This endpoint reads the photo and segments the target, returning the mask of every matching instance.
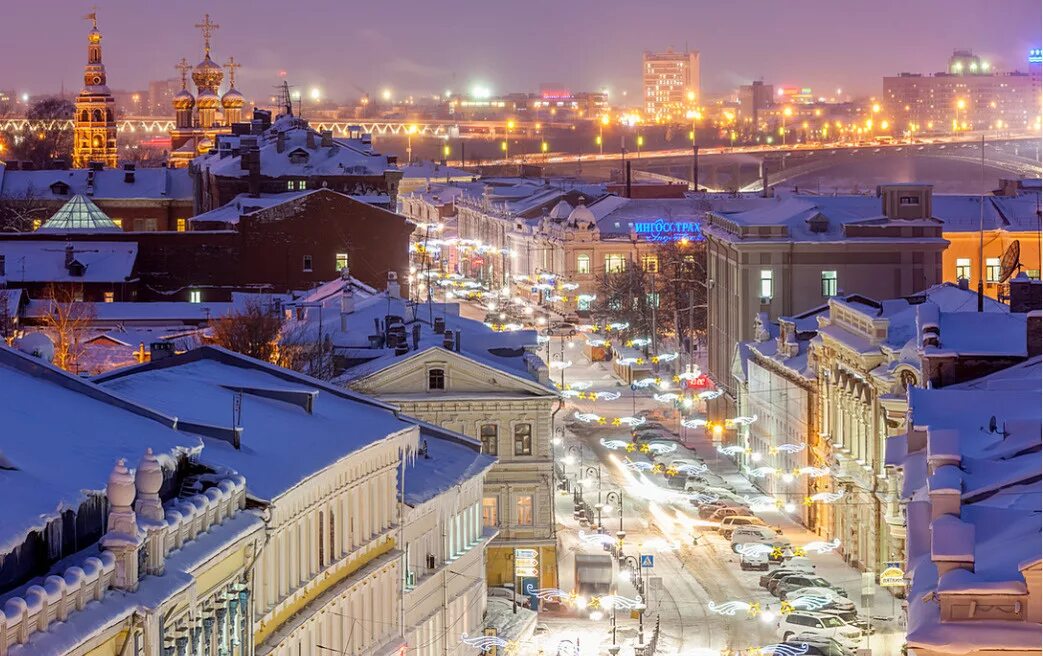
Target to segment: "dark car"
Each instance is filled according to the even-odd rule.
[[[781,567],[761,576],[759,580],[759,584],[761,587],[768,588],[777,580],[784,576],[795,574],[804,574],[809,573],[805,570],[791,569],[789,568]]]
[[[808,634],[802,634],[782,644],[799,647],[806,644],[809,649],[805,652],[801,652],[809,656],[854,656],[853,652],[842,645],[834,639]]]
[[[774,596],[784,599],[786,594],[795,590],[806,587],[820,587],[829,588],[843,595],[847,594],[843,588],[831,584],[825,579],[812,573],[801,572],[790,575],[783,576],[775,580],[768,588],[769,592]]]

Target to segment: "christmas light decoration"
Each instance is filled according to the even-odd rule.
[[[765,512],[777,509],[777,502],[774,497],[766,496],[762,496],[752,497],[744,496],[744,499],[752,512]]]
[[[728,456],[733,457],[742,453],[747,452],[747,448],[742,446],[734,445],[722,447],[720,446],[717,447],[717,451],[723,454]]]
[[[676,393],[666,393],[662,394],[653,394],[653,399],[658,402],[663,403],[671,403],[675,401],[680,398],[680,395]]]
[[[661,454],[671,453],[677,450],[677,444],[673,443],[666,444],[658,443],[650,443],[648,445],[650,451],[656,454],[663,455]]]
[[[538,335],[537,338],[537,343],[539,344],[546,343],[550,341],[550,337],[548,336]]]
[[[718,398],[723,395],[724,392],[721,390],[709,390],[698,393],[698,397],[702,400],[712,400]]]
[[[551,302],[559,302],[563,303],[568,301],[567,297],[559,295],[548,296],[547,300]]]
[[[615,323],[610,323],[605,326],[606,330],[609,331],[615,330],[616,331],[622,331],[628,329],[630,325],[629,322],[617,322]],[[594,300],[593,298],[590,300]]]
[[[570,593],[557,588],[540,588],[535,590],[534,590],[532,594],[541,600],[548,601],[557,599],[562,601],[566,600],[570,597]]]
[[[575,283],[563,283],[559,286],[563,289],[567,291],[573,291],[579,288],[579,284]]]
[[[590,423],[595,422],[599,419],[601,419],[600,415],[593,413],[580,413],[578,412],[573,414],[576,419],[585,423]]]
[[[633,598],[617,595],[603,595],[599,600],[600,607],[609,610],[613,609],[630,610],[634,610],[644,606],[643,599],[639,596]]]
[[[839,548],[841,543],[839,539],[835,539],[829,542],[823,541],[816,541],[810,542],[803,547],[806,552],[814,552],[818,554],[822,554],[829,553]]]
[[[756,653],[762,656],[801,656],[808,653],[809,647],[808,643],[791,644],[777,643],[759,648]]]
[[[549,367],[553,369],[560,370],[565,369],[572,366],[572,361],[562,361],[553,361],[549,363]]]
[[[749,557],[771,554],[774,550],[774,548],[766,544],[760,543],[747,543],[736,545],[735,550],[738,554]]]
[[[741,416],[735,417],[731,419],[726,420],[726,424],[731,423],[740,426],[747,426],[753,423],[757,420],[757,414],[752,416]]]
[[[634,357],[626,357],[624,358],[619,358],[615,361],[617,365],[624,366],[629,366],[635,364],[644,364],[644,358]]]
[[[581,542],[587,545],[601,545],[610,546],[615,543],[615,539],[608,535],[604,534],[588,534],[581,531],[579,533],[579,538]]]
[[[622,440],[614,439],[606,440],[603,438],[599,441],[603,447],[614,450],[621,449],[625,449],[629,443]]]
[[[840,500],[844,496],[844,492],[822,492],[809,496],[808,501],[814,502],[833,503]]]
[[[778,452],[791,454],[798,453],[802,451],[806,448],[806,444],[800,443],[801,444],[786,443],[775,446],[775,448]]]
[[[751,477],[756,478],[763,478],[776,473],[776,468],[765,466],[754,468],[755,469],[746,468],[746,474]]]
[[[703,418],[695,418],[695,419],[682,420],[682,425],[687,428],[695,429],[707,425],[707,420]]]
[[[628,426],[632,428],[638,427],[646,423],[647,419],[643,417],[628,417],[619,418],[620,423]]]
[[[651,338],[635,338],[627,341],[625,345],[629,347],[641,347],[646,346],[651,344]]]
[[[486,651],[492,648],[507,648],[510,643],[508,640],[495,636],[479,636],[469,637],[465,632],[461,636],[461,642],[480,651]]]
[[[608,340],[588,337],[586,341],[587,345],[591,347],[603,347],[609,344]]]
[[[729,601],[718,605],[712,601],[707,605],[711,611],[720,615],[729,616],[733,616],[741,612],[750,614],[753,609],[753,605],[745,602],[737,601]]]
[[[818,610],[824,608],[830,604],[832,600],[830,597],[812,594],[806,594],[787,600],[789,605],[795,608],[799,608],[807,610]]]
[[[700,505],[711,504],[716,502],[719,500],[719,496],[713,494],[701,493],[691,493],[689,496],[690,501]]]
[[[593,384],[592,382],[584,381],[575,381],[570,383],[566,387],[566,389],[571,390],[585,390],[590,388]]]
[[[653,467],[652,463],[641,461],[629,461],[625,463],[628,468],[639,471],[651,471]]]
[[[679,357],[679,353],[673,352],[674,353],[669,353],[657,355],[652,357],[652,362],[670,362],[675,360]]]
[[[685,464],[677,465],[676,469],[681,473],[686,474],[699,474],[707,472],[709,469],[707,465],[700,463],[690,464]]]
[[[808,466],[799,469],[798,473],[814,477],[819,477],[829,475],[832,471],[828,468]]]

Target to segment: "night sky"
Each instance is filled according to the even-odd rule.
[[[214,59],[222,64],[230,54],[242,63],[239,88],[250,97],[269,93],[281,70],[304,91],[317,86],[337,101],[390,86],[397,95],[461,91],[481,82],[495,92],[535,90],[541,82],[560,82],[575,90],[609,88],[615,101],[622,89],[633,95],[639,87],[641,50],[689,47],[701,51],[703,91],[724,92],[758,77],[777,85],[811,86],[817,95],[828,95],[839,86],[849,94],[880,94],[881,76],[901,71],[928,72],[942,70],[953,48],[972,48],[1000,70],[1025,69],[1027,49],[1040,46],[1041,3],[1037,0],[772,0],[629,0],[531,0],[524,2],[501,0],[378,0],[366,3],[347,0],[98,0],[80,3],[66,0],[3,0],[4,39],[0,39],[0,89],[34,93],[80,89],[88,23],[80,18],[96,3],[110,85],[114,89],[144,89],[148,80],[175,77],[174,65],[182,55],[195,65],[202,57],[202,36],[193,26],[207,11],[220,26],[213,41]]]

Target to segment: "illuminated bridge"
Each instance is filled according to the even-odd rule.
[[[479,137],[483,136],[502,135],[505,128],[503,121],[403,120],[339,120],[310,119],[309,123],[315,130],[331,130],[337,136],[347,136],[349,128],[358,127],[365,133],[383,136],[388,135],[405,135],[410,134],[441,138]],[[31,133],[71,130],[74,122],[70,119],[57,119],[35,120],[20,118],[0,119],[0,132]],[[174,129],[174,118],[138,117],[126,117],[117,120],[117,132],[153,134],[166,133]],[[510,134],[523,136],[537,132],[537,124],[533,122],[517,121],[513,127]],[[539,124],[539,129],[571,129],[574,124],[561,122],[544,122]]]

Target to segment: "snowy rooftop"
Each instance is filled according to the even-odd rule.
[[[534,380],[530,367],[538,357],[525,351],[537,345],[536,332],[529,330],[496,332],[480,321],[460,317],[458,304],[422,303],[410,308],[402,298],[392,297],[385,292],[362,298],[356,297],[354,309],[347,317],[347,331],[340,331],[340,293],[334,292],[320,298],[321,307],[304,307],[305,330],[310,334],[318,335],[320,319],[324,338],[328,336],[335,347],[346,351],[350,359],[367,361],[346,371],[343,378],[349,380],[364,377],[417,352],[442,346],[444,338],[442,334],[436,334],[430,321],[437,317],[444,317],[447,329],[461,332],[461,354],[506,373]],[[406,326],[406,337],[411,349],[405,356],[395,356],[392,348],[375,349],[370,347],[369,336],[376,332],[375,321],[383,321],[387,315],[402,317]],[[414,324],[420,324],[420,338],[417,351],[412,350],[412,332]]]
[[[429,179],[433,181],[440,179],[445,180],[447,177],[452,180],[458,179],[469,180],[475,175],[469,171],[449,166],[444,166],[437,162],[429,160],[413,162],[401,168],[404,179]]]
[[[139,246],[134,242],[20,241],[0,241],[0,253],[5,259],[5,275],[0,276],[0,281],[10,284],[21,282],[74,282],[83,283],[126,282],[131,278]],[[83,276],[73,276],[66,264],[66,256],[69,245],[72,249],[73,259],[84,266]]]
[[[405,470],[403,503],[414,506],[429,500],[446,490],[477,476],[483,475],[496,461],[495,457],[481,454],[479,442],[422,424],[420,436],[422,442],[426,442],[428,457],[419,456],[411,458]]]
[[[101,385],[115,393],[188,421],[229,428],[235,388],[244,388],[241,412],[241,449],[220,439],[204,438],[207,447],[201,457],[205,463],[230,467],[246,477],[250,495],[271,501],[343,457],[390,436],[410,429],[416,424],[399,417],[389,405],[306,376],[215,347],[203,347],[175,357],[102,375],[97,379]],[[286,400],[275,400],[274,394]],[[311,397],[310,412],[306,406]]]
[[[44,200],[66,200],[76,194],[88,195],[96,199],[142,199],[191,201],[193,196],[192,180],[186,168],[138,168],[134,173],[134,182],[127,182],[125,172],[121,169],[105,169],[94,172],[93,189],[88,187],[89,169],[17,171],[7,170],[0,162],[0,198],[7,200],[37,199]]]
[[[190,218],[189,222],[217,222],[236,225],[242,216],[250,214],[299,199],[321,190],[312,188],[312,190],[271,194],[262,194],[258,196],[252,196],[246,193],[240,194],[224,205],[209,211]]]
[[[127,401],[84,380],[61,371],[35,358],[5,347],[0,347],[0,385],[7,393],[0,395],[0,418],[3,428],[0,444],[0,538],[0,554],[8,552],[23,540],[28,531],[41,528],[67,508],[76,508],[93,493],[103,494],[108,477],[116,461],[124,457],[133,468],[147,448],[151,448],[168,467],[179,453],[198,450],[201,446],[201,438],[174,430],[175,420]]]
[[[374,152],[371,145],[359,139],[334,139],[331,146],[322,147],[320,134],[308,127],[299,119],[280,115],[271,128],[259,137],[260,167],[261,176],[279,178],[289,176],[344,176],[381,175],[387,170],[395,170],[396,166],[384,155]],[[218,152],[197,157],[194,162],[197,166],[210,171],[213,175],[237,178],[247,176],[247,171],[242,167],[241,155],[235,154],[223,157]],[[241,145],[241,138],[223,134],[220,138],[222,144],[227,142],[235,151]],[[284,135],[284,145],[280,152],[278,141],[280,132]]]
[[[93,323],[112,322],[131,322],[145,324],[167,326],[182,322],[200,322],[227,314],[232,310],[232,302],[191,303],[187,302],[114,302],[112,303],[94,303]],[[50,300],[33,300],[28,303],[23,314],[27,318],[38,319],[50,313]],[[0,241],[0,253],[5,244]]]
[[[908,510],[909,564],[911,575],[909,640],[911,646],[944,646],[959,644],[967,650],[1029,646],[1039,649],[1040,624],[1012,621],[976,621],[942,622],[938,602],[930,598],[929,592],[968,594],[1024,594],[1026,581],[1020,570],[1041,557],[1041,467],[1039,455],[1041,440],[1041,360],[1037,357],[978,380],[939,389],[910,388],[911,426],[927,432],[928,446],[925,452],[904,453],[905,497],[914,499]],[[955,450],[960,458],[959,467],[940,467],[930,482],[935,486],[953,487],[958,477],[963,502],[958,517],[945,515],[931,523],[929,503],[921,493],[928,484],[926,457],[952,457]],[[973,571],[958,568],[939,576],[934,560],[973,561]],[[989,430],[995,420],[996,431]]]

